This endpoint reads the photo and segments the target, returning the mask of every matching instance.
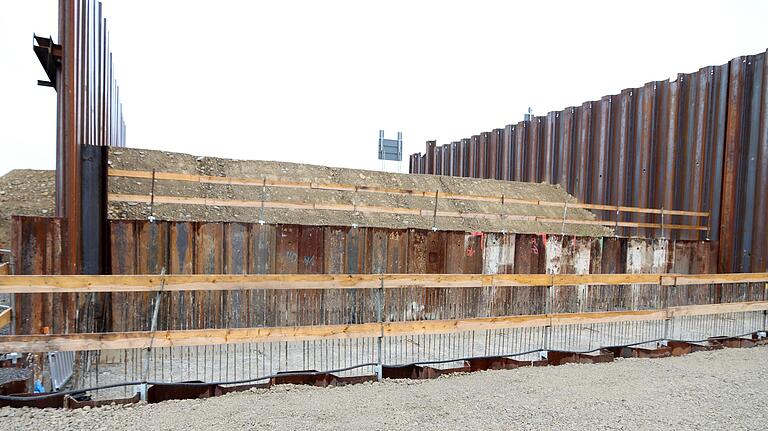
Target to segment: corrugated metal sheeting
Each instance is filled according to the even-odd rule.
[[[582,202],[652,208],[710,212],[709,232],[671,231],[673,239],[709,239],[719,243],[718,272],[768,271],[768,92],[768,69],[765,64],[766,53],[736,58],[723,65],[705,67],[694,73],[678,75],[676,81],[655,81],[589,102],[441,146],[432,141],[427,141],[426,154],[413,154],[410,159],[410,172],[561,184]],[[621,220],[659,222],[660,215],[621,213]],[[697,220],[681,216],[665,216],[666,223],[696,224]],[[631,229],[622,234],[654,236],[655,232]],[[615,219],[616,214],[606,213],[598,217]]]
[[[708,273],[714,268],[707,241],[686,241],[491,233],[486,234],[431,230],[308,226],[226,222],[161,222],[114,220],[110,221],[112,274],[159,274],[165,267],[167,274],[261,274],[482,273],[491,274],[522,273]],[[165,292],[159,329],[179,329],[316,324],[359,323],[374,315],[371,289],[357,289],[351,293],[339,291],[320,294],[316,289],[314,290]],[[46,294],[16,294],[16,334],[149,330],[155,294],[146,292],[120,293]],[[517,287],[513,290],[477,289],[398,289],[387,300],[387,315],[406,316],[428,313],[432,318],[535,313],[537,305],[525,301],[538,287]],[[59,219],[38,217],[13,217],[16,274],[60,274],[62,225]],[[570,294],[561,288],[563,301]]]
[[[102,11],[101,2],[92,0],[59,0],[59,28],[58,45],[49,38],[35,37],[33,49],[51,81],[42,84],[56,88],[58,113],[57,120],[56,215],[67,219],[66,249],[63,256],[65,260],[62,269],[66,273],[77,274],[81,272],[82,250],[81,230],[82,226],[81,214],[84,204],[95,206],[87,195],[92,187],[84,178],[87,174],[89,156],[82,148],[86,146],[125,146],[126,131],[119,91],[115,78],[112,54],[109,48],[109,37]]]
[[[164,266],[170,274],[251,274],[464,273],[517,273],[708,272],[714,264],[708,260],[709,244],[702,241],[664,241],[639,239],[571,237],[517,234],[476,234],[461,232],[402,229],[335,227],[224,222],[157,222],[112,220],[112,274],[158,274]],[[163,301],[164,309],[159,327],[180,329],[222,327],[273,326],[304,324],[339,324],[369,321],[376,314],[371,290],[323,292],[297,289],[285,291],[201,292],[170,293]],[[387,300],[386,315],[399,316],[425,313],[436,318],[449,318],[462,309],[469,316],[535,313],[536,309],[510,308],[513,303],[527,303],[525,298],[538,288],[522,286],[504,293],[513,301],[505,306],[492,299],[503,293],[489,289],[415,289],[395,290]],[[148,330],[153,293],[114,293],[111,299],[112,330]]]

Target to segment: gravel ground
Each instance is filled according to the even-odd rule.
[[[578,365],[471,373],[423,381],[408,380],[330,388],[283,386],[203,400],[172,401],[159,404],[70,411],[60,410],[0,409],[0,423],[6,429],[172,429],[203,430],[220,428],[249,429],[563,429],[766,429],[768,388],[764,379],[768,372],[768,346],[749,349],[728,349],[663,359],[629,359],[603,365]]]

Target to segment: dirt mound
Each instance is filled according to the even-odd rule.
[[[530,183],[415,174],[402,174],[271,161],[235,160],[141,149],[110,148],[109,217],[116,219],[146,219],[151,213],[160,219],[182,221],[231,221],[287,224],[378,227],[399,229],[408,228],[466,231],[526,233],[562,233],[597,237],[611,234],[610,230],[600,226],[584,224],[562,224],[563,207],[539,205],[534,202],[577,202],[560,187],[542,183]],[[435,198],[435,192],[441,196],[462,195],[475,197],[504,196],[506,201],[493,201]],[[594,220],[594,215],[584,209],[568,209],[568,219],[585,221]],[[262,181],[273,181],[285,184],[316,184],[311,188],[262,186]],[[152,169],[167,177],[155,180],[153,190],[151,176]],[[406,190],[414,193],[369,192],[373,189],[384,190]],[[139,173],[145,177],[131,177],[130,173]],[[210,177],[222,180],[211,184]],[[149,198],[153,191],[156,199]]]
[[[55,171],[20,169],[11,171],[0,178],[0,248],[10,248],[10,215],[53,216],[55,203]]]

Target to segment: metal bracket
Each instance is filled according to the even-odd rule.
[[[37,36],[33,34],[33,50],[37,56],[49,79],[49,81],[38,80],[37,83],[41,86],[56,88],[57,80],[56,81],[57,72],[60,67],[63,54],[62,46],[54,43],[51,37],[46,38]]]
[[[151,185],[150,198],[150,214],[148,217],[148,219],[150,223],[154,223],[156,219],[154,215],[154,205],[155,187],[155,183],[156,171],[154,168],[152,171]]]
[[[383,358],[382,347],[384,334],[383,319],[384,286],[384,278],[380,277],[380,286],[378,290],[376,305],[376,312],[377,318],[380,328],[380,333],[377,339],[377,366],[376,371],[377,375],[377,379],[380,383],[383,379]]]
[[[263,226],[265,222],[264,217],[265,200],[266,192],[266,177],[263,177],[261,200],[261,204],[259,218],[258,223]]]
[[[568,201],[566,200],[564,204],[563,219],[562,221],[561,234],[562,237],[565,237],[565,228],[567,213],[568,205]]]
[[[432,230],[435,231],[437,230],[436,225],[436,216],[438,201],[439,190],[436,190],[435,195],[435,199],[433,213],[433,221]]]

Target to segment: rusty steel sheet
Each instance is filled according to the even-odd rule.
[[[490,137],[490,133],[484,132],[479,135],[478,143],[477,158],[477,166],[478,178],[488,178],[488,160]]]
[[[462,232],[450,232],[446,235],[445,244],[445,274],[460,274],[465,273],[465,238],[466,234]]]
[[[488,150],[488,157],[489,161],[488,166],[488,178],[495,179],[500,179],[499,161],[500,161],[499,153],[503,139],[503,129],[495,129],[491,132]]]
[[[366,248],[367,250],[366,257],[365,272],[369,274],[381,274],[387,272],[387,253],[388,229],[380,228],[367,228]]]
[[[460,174],[459,160],[460,150],[460,142],[452,142],[450,145],[450,153],[451,169],[448,175],[455,176],[459,176]]]
[[[460,157],[460,171],[459,176],[465,177],[469,177],[469,171],[471,163],[470,153],[471,149],[471,139],[465,138],[460,141],[461,146]]]
[[[546,273],[546,259],[544,242],[542,236],[526,234],[516,234],[515,254],[514,269],[516,274],[541,274]]]
[[[320,274],[324,273],[324,228],[320,226],[301,226],[298,242],[298,257],[299,255],[298,270],[298,274]]]
[[[260,223],[126,220],[111,220],[109,226],[112,274],[159,274],[164,267],[167,274],[218,274],[381,273],[446,274],[605,273],[656,272],[707,273],[714,265],[712,242],[559,236],[425,230],[258,224]],[[329,323],[355,323],[375,315],[371,289],[316,293],[297,291],[162,292],[159,329],[184,329],[276,325],[280,323],[318,322],[325,318],[320,308],[311,314],[298,312],[307,304],[322,305],[322,310],[340,310]],[[17,296],[17,314],[34,320],[17,326],[17,334],[40,333],[46,325],[57,334],[103,327],[118,331],[149,330],[155,292],[115,292],[108,295],[60,294],[53,302],[31,293]],[[491,287],[487,289],[431,289],[428,293],[417,289],[391,295],[400,308],[391,312],[402,316],[408,304],[422,304],[436,313],[511,313],[538,312],[543,305],[541,287]],[[60,226],[58,219],[14,216],[14,255],[18,257],[18,274],[55,274],[60,272],[55,265],[60,240],[56,233]],[[632,291],[645,303],[658,299],[639,288],[623,287],[618,298],[610,298],[611,287],[593,287],[573,298],[566,287],[556,296],[569,311],[576,303],[631,306]],[[738,289],[728,287],[712,290],[713,300],[733,298]],[[685,292],[692,300],[709,291],[690,289]]]
[[[387,233],[387,273],[393,273],[395,274],[407,272],[408,250],[408,245],[407,243],[408,235],[406,230],[389,229]]]
[[[109,46],[109,37],[100,2],[88,0],[60,0],[58,8],[58,44],[51,38],[33,36],[33,49],[50,81],[39,81],[40,85],[48,86],[56,89],[58,106],[56,149],[56,215],[67,220],[66,228],[63,272],[70,274],[78,274],[82,271],[83,247],[80,235],[83,227],[81,217],[83,208],[89,209],[94,203],[82,195],[83,178],[81,148],[85,146],[125,146],[125,125],[119,95],[119,88],[115,80],[112,56]],[[89,249],[94,245],[88,244]]]
[[[768,121],[765,114],[768,110],[768,96],[765,90],[768,69],[765,64],[765,54],[740,57],[732,60],[730,66],[725,144],[721,229],[731,229],[731,235],[722,235],[720,242],[720,266],[733,268],[743,271],[751,267],[762,268],[767,267],[768,239],[766,232],[766,205],[765,192],[768,188]]]
[[[12,216],[12,251],[14,258],[14,274],[19,275],[48,274],[62,274],[62,237],[67,229],[63,229],[64,220],[57,218]],[[56,294],[52,295],[30,294],[14,294],[14,329],[16,334],[41,334],[52,330],[66,332],[72,329],[77,316],[76,312],[77,294]]]
[[[137,267],[136,236],[136,223],[132,221],[110,221],[111,253],[114,258],[111,261],[111,273],[115,275],[131,275],[138,274]],[[134,309],[136,305],[135,295],[131,293],[113,292],[111,296],[111,313],[112,319],[111,323],[113,331],[127,331],[134,330],[133,323]]]
[[[500,162],[501,180],[513,180],[513,174],[514,155],[515,129],[515,125],[508,125],[504,127],[503,140],[501,144],[500,156]]]
[[[598,218],[619,221],[682,224],[707,223],[708,230],[702,232],[662,229],[618,227],[618,235],[693,240],[710,240],[717,245],[717,272],[768,271],[768,200],[762,198],[768,188],[768,108],[766,57],[764,53],[738,57],[725,64],[704,67],[693,73],[679,74],[673,81],[655,81],[611,95],[505,127],[499,151],[487,151],[486,160],[478,160],[477,144],[470,145],[468,170],[457,175],[483,177],[485,173],[476,166],[496,166],[501,179],[519,181],[543,181],[560,184],[582,202],[661,209],[710,212],[709,217],[595,211]]]
[[[426,169],[424,173],[429,174],[434,174],[435,165],[436,145],[436,141],[427,141],[426,164]]]

